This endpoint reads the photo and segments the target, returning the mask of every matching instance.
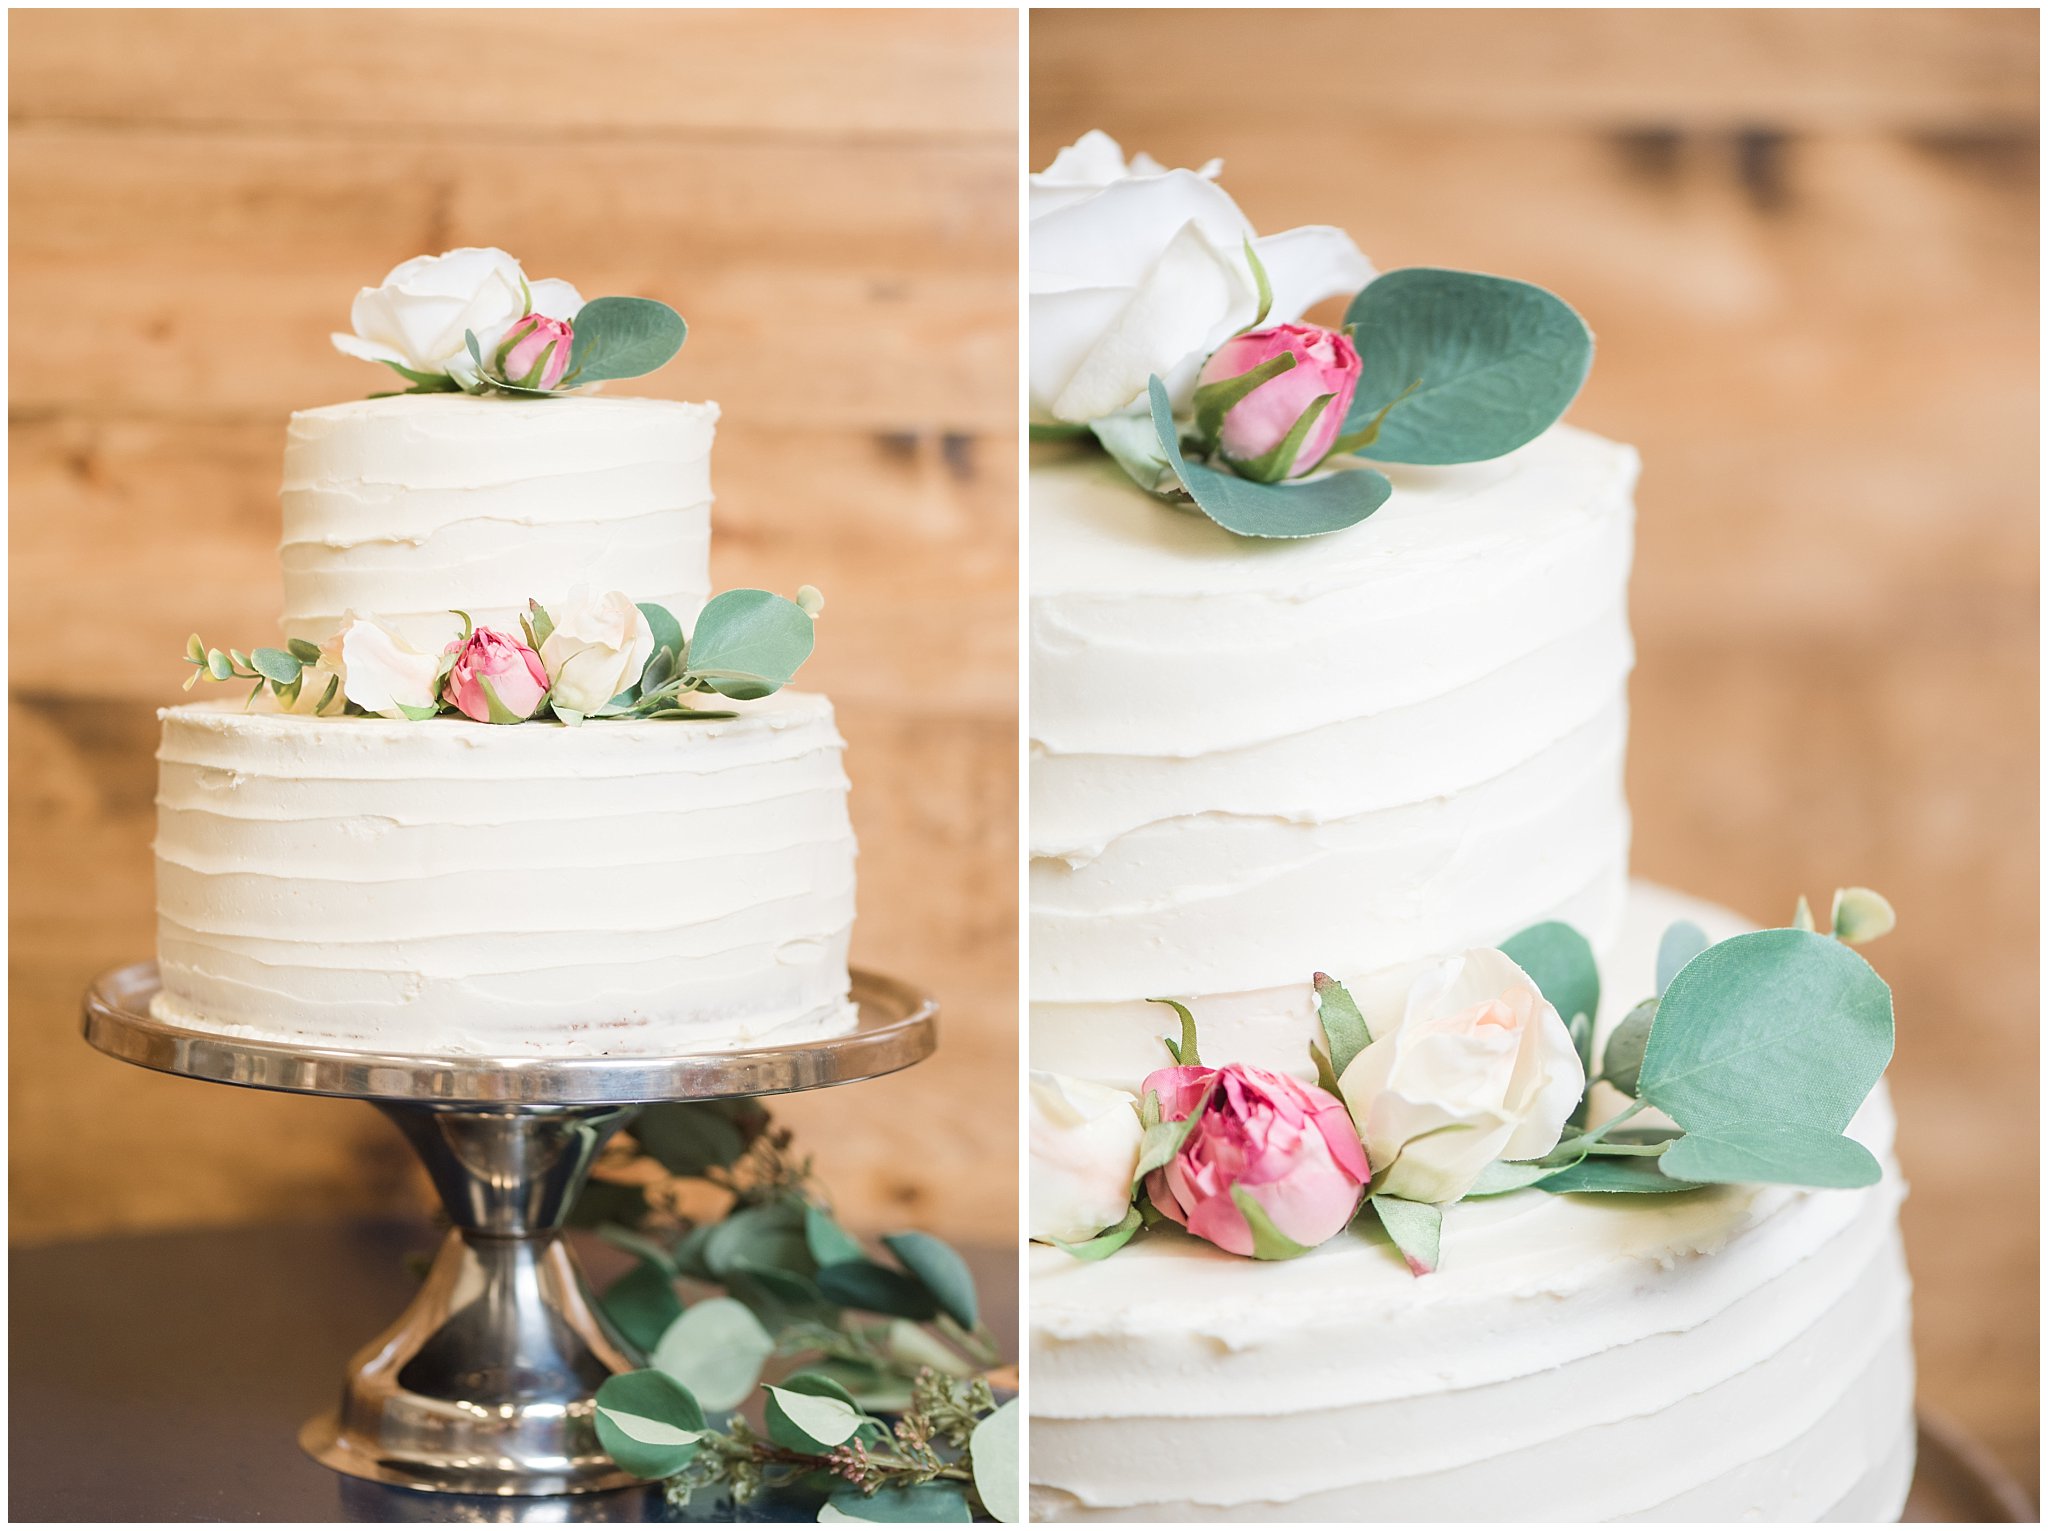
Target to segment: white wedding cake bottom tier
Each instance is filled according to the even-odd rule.
[[[1914,1437],[1909,1291],[1896,1219],[1904,1188],[1891,1154],[1892,1111],[1881,1087],[1850,1128],[1887,1166],[1881,1184],[1855,1191],[1730,1186],[1659,1197],[1557,1197],[1534,1191],[1457,1204],[1445,1216],[1441,1269],[1416,1279],[1376,1230],[1348,1232],[1299,1260],[1255,1264],[1163,1227],[1097,1264],[1036,1245],[1031,1256],[1032,1511],[1035,1519],[1324,1521],[1895,1521],[1912,1472]],[[1636,883],[1620,943],[1603,964],[1607,1024],[1652,988],[1656,937],[1673,919],[1694,919],[1718,939],[1743,927],[1727,912]]]
[[[840,739],[824,697],[784,691],[725,721],[620,721],[503,727],[445,718],[422,722],[295,716],[209,703],[162,711],[156,859],[162,992],[153,1009],[160,1020],[222,1034],[382,1052],[500,1056],[672,1055],[822,1038],[853,1027],[846,953],[854,911],[855,863]]]

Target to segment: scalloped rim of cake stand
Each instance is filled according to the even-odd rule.
[[[197,1031],[158,1020],[149,1009],[161,986],[156,962],[138,962],[106,971],[84,995],[83,1034],[90,1045],[113,1058],[162,1072],[251,1088],[378,1101],[546,1107],[621,1105],[680,1100],[762,1096],[847,1084],[895,1072],[929,1057],[937,1043],[937,1004],[908,983],[880,974],[853,970],[850,994],[859,1011],[856,1027],[843,1035],[800,1043],[689,1055],[537,1058],[377,1053],[252,1039]]]

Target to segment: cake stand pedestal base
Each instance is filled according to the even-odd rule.
[[[423,1162],[453,1225],[413,1302],[388,1330],[353,1357],[338,1408],[307,1423],[298,1439],[315,1460],[344,1475],[412,1489],[472,1495],[552,1495],[622,1488],[642,1481],[614,1465],[596,1438],[594,1394],[607,1378],[643,1362],[605,1320],[562,1233],[562,1222],[607,1141],[648,1103],[774,1094],[847,1083],[893,1071],[929,1055],[936,1041],[935,1007],[911,988],[871,974],[854,975],[859,1024],[845,1036],[788,1046],[674,1058],[491,1059],[368,1054],[208,1035],[158,1021],[149,1012],[158,984],[152,963],[104,974],[85,997],[85,1036],[99,1050],[142,1066],[221,1083],[369,1100],[395,1123]]]

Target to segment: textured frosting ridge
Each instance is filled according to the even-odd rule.
[[[1895,1520],[1910,1476],[1913,1442],[1909,1291],[1895,1219],[1903,1189],[1890,1154],[1893,1118],[1881,1089],[1851,1128],[1887,1165],[1883,1183],[1855,1192],[1731,1186],[1652,1199],[1522,1194],[1455,1205],[1446,1216],[1444,1267],[1417,1281],[1375,1236],[1349,1232],[1298,1261],[1253,1266],[1172,1231],[1157,1231],[1112,1259],[1089,1265],[1043,1247],[1032,1251],[1033,1516],[1050,1520],[1496,1520],[1520,1516],[1550,1520]],[[1650,983],[1657,935],[1674,918],[1693,918],[1718,937],[1741,927],[1728,913],[1638,885],[1623,938],[1608,960],[1606,1026]]]
[[[450,393],[363,400],[297,412],[290,419],[282,485],[284,634],[318,642],[332,634],[347,610],[380,617],[420,646],[437,648],[454,635],[450,608],[466,610],[479,622],[513,628],[528,599],[564,596],[580,584],[597,591],[620,589],[670,608],[687,629],[709,594],[710,457],[718,406],[631,398],[514,399]]]
[[[417,723],[245,713],[230,702],[164,710],[156,848],[163,1019],[211,1031],[389,1051],[561,1055],[691,1052],[833,1034],[852,1026],[846,954],[854,910],[854,840],[846,812],[841,740],[825,698],[785,690],[723,723],[626,722],[498,727],[448,719]]]
[[[1390,468],[1394,497],[1366,523],[1331,536],[1295,541],[1247,541],[1141,494],[1101,456],[1042,450],[1032,464],[1032,1024],[1034,1065],[1130,1085],[1155,1062],[1162,1012],[1143,1001],[1160,993],[1197,1001],[1225,1056],[1303,1072],[1313,1013],[1308,977],[1320,968],[1352,981],[1503,936],[1546,917],[1569,918],[1602,945],[1619,929],[1630,828],[1622,780],[1631,643],[1625,614],[1637,460],[1633,450],[1563,426],[1504,459],[1450,468]]]

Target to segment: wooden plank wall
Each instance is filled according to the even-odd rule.
[[[2038,1209],[2038,400],[2037,13],[2030,11],[1720,10],[1457,11],[1034,13],[1031,165],[1095,125],[1175,165],[1225,156],[1224,183],[1262,230],[1320,221],[1347,227],[1382,268],[1425,263],[1501,271],[1552,286],[1590,317],[1601,351],[1575,419],[1643,450],[1633,618],[1639,641],[1630,772],[1638,871],[1780,922],[1801,890],[1820,900],[1840,881],[1869,882],[1897,900],[1902,926],[1870,954],[1895,986],[1901,1027],[1894,1081],[1912,1196],[1905,1211],[1925,1400],[1982,1432],[2031,1484],[2037,1475]]]
[[[672,302],[693,328],[681,359],[627,391],[720,401],[714,577],[721,585],[818,583],[830,600],[806,684],[834,695],[846,735],[863,856],[855,960],[926,982],[946,1001],[945,1045],[936,1061],[886,1082],[788,1101],[785,1108],[856,1221],[993,1241],[1014,1235],[1016,954],[1016,16],[997,12],[275,11],[15,12],[12,39],[12,1207],[17,1238],[425,1205],[394,1135],[366,1106],[254,1095],[144,1074],[93,1055],[76,1039],[75,1001],[96,969],[150,952],[154,707],[177,699],[183,636],[275,632],[277,487],[286,413],[383,386],[327,344],[357,288],[419,251],[493,242],[589,293],[646,294]]]

